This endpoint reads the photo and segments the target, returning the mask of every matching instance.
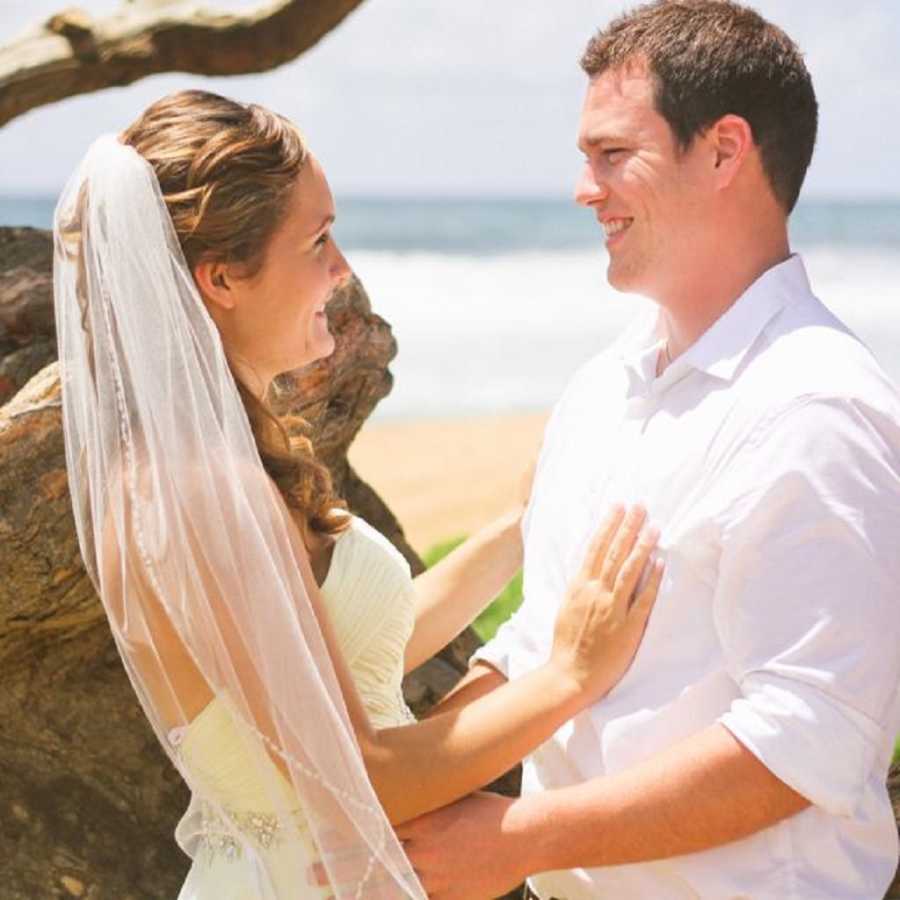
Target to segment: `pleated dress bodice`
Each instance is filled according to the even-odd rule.
[[[414,626],[414,589],[408,563],[387,539],[363,520],[354,516],[351,526],[337,541],[327,576],[321,588],[321,593],[341,648],[371,721],[378,729],[415,721],[403,698],[402,689],[405,650]]]

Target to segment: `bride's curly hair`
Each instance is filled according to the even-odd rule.
[[[250,278],[262,268],[268,242],[283,220],[291,190],[307,159],[308,149],[297,128],[286,119],[256,104],[245,105],[207,91],[185,90],[164,97],[146,109],[121,135],[123,142],[131,146],[152,165],[190,271],[199,261],[212,259],[240,265]],[[311,531],[334,535],[347,527],[344,503],[335,497],[329,470],[315,458],[306,423],[298,417],[279,418],[235,376],[236,382],[250,422],[263,465],[280,490],[306,538]]]

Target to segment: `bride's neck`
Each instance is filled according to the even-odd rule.
[[[259,400],[264,402],[272,379],[259,371],[245,358],[233,352],[226,354],[230,367],[235,378],[241,382],[245,388]]]

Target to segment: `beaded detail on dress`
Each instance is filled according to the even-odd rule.
[[[229,829],[219,814],[208,811],[203,816],[204,826],[199,836],[199,847],[205,851],[208,857],[221,856],[230,861],[240,860],[242,856],[242,842],[234,837],[234,830],[238,831],[256,845],[264,850],[270,850],[282,837],[279,817],[273,814],[224,809],[225,817],[232,823],[233,829]]]

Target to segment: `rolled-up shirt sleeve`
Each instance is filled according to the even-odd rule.
[[[522,646],[523,636],[516,615],[501,626],[493,638],[487,643],[475,651],[469,660],[470,669],[475,663],[485,663],[495,669],[508,680],[515,677],[520,667],[516,665],[515,656]]]
[[[718,720],[774,774],[814,804],[838,816],[852,813],[874,768],[885,765],[884,748],[893,741],[900,644],[900,427],[896,418],[847,399],[809,397],[767,418],[735,461],[735,481],[751,487],[735,492],[722,526],[722,550],[713,610],[728,669],[741,694]]]

